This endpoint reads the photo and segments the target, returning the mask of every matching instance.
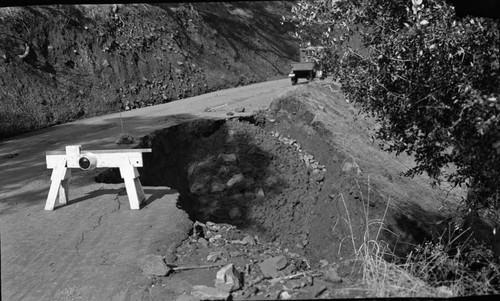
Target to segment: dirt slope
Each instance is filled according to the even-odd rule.
[[[291,28],[280,24],[281,16],[290,12],[290,3],[278,2],[238,2],[228,3],[93,5],[78,5],[0,8],[0,15],[0,123],[0,138],[26,131],[66,122],[71,120],[163,103],[220,89],[281,77],[288,72],[289,62],[296,59],[298,43],[289,36]]]
[[[145,166],[141,173],[141,179],[146,185],[171,187],[180,192],[180,204],[193,221],[227,223],[303,254],[314,261],[325,259],[332,261],[352,256],[354,247],[362,245],[364,234],[369,232],[375,239],[380,224],[375,221],[384,219],[385,229],[379,238],[389,243],[397,253],[403,255],[415,244],[439,234],[449,225],[446,220],[455,209],[464,191],[447,187],[431,188],[429,179],[424,176],[408,179],[399,175],[412,165],[412,158],[385,153],[378,148],[377,142],[371,139],[375,124],[370,120],[357,115],[353,106],[345,101],[337,85],[329,81],[316,81],[312,83],[304,82],[274,100],[268,110],[259,113],[245,122],[202,120],[188,122],[153,132],[143,138],[141,147],[153,148],[153,155],[145,159]],[[96,180],[107,183],[117,183],[122,181],[116,170],[103,173]]]

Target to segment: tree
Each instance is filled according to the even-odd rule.
[[[305,42],[330,48],[333,54],[330,69],[341,82],[343,91],[349,99],[358,105],[362,111],[376,118],[381,126],[377,133],[378,138],[385,142],[384,150],[400,153],[405,152],[415,157],[416,166],[405,173],[409,176],[426,172],[437,184],[444,179],[456,185],[464,184],[471,188],[466,204],[471,208],[486,207],[500,209],[500,85],[499,20],[468,16],[460,17],[455,15],[454,7],[444,0],[338,0],[300,0],[293,9],[292,21],[296,23],[298,36]]]

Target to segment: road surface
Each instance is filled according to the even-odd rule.
[[[155,130],[172,126],[188,120],[200,118],[227,118],[227,112],[234,112],[235,108],[244,107],[245,111],[234,115],[249,115],[255,110],[267,108],[272,99],[293,88],[288,79],[284,79],[215,92],[161,105],[81,120],[21,135],[0,142],[0,223],[1,245],[1,284],[3,300],[150,300],[151,279],[142,274],[138,261],[147,254],[159,254],[171,260],[176,247],[185,238],[192,224],[186,213],[176,206],[179,193],[166,187],[144,187],[148,204],[140,210],[131,211],[123,184],[99,184],[92,180],[98,171],[85,171],[74,170],[70,183],[70,202],[64,206],[59,206],[53,211],[45,211],[44,206],[50,184],[51,171],[45,168],[45,151],[64,150],[65,145],[81,145],[83,150],[129,148],[138,145],[117,145],[116,141],[122,132],[132,136],[137,140]],[[182,289],[173,285],[172,290]]]

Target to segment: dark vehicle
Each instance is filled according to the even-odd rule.
[[[300,62],[294,62],[290,64],[292,69],[288,77],[291,78],[292,85],[297,84],[299,78],[304,78],[310,81],[317,77],[321,79],[325,79],[325,73],[319,68],[317,63],[314,57],[307,54],[309,51],[318,50],[317,47],[310,47],[306,48],[300,48]]]

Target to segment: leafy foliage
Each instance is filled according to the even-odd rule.
[[[398,154],[404,152],[414,155],[417,165],[405,174],[411,176],[425,172],[438,183],[445,179],[457,185],[464,184],[472,188],[467,204],[472,207],[482,206],[500,208],[500,66],[499,39],[500,21],[474,17],[457,18],[453,8],[444,0],[396,0],[392,1],[374,0],[300,0],[293,9],[294,16],[292,20],[297,26],[297,35],[305,43],[324,46],[333,54],[327,62],[330,70],[341,82],[343,91],[350,100],[358,104],[362,111],[376,118],[381,125],[376,137],[387,143],[380,144],[383,148]]]

